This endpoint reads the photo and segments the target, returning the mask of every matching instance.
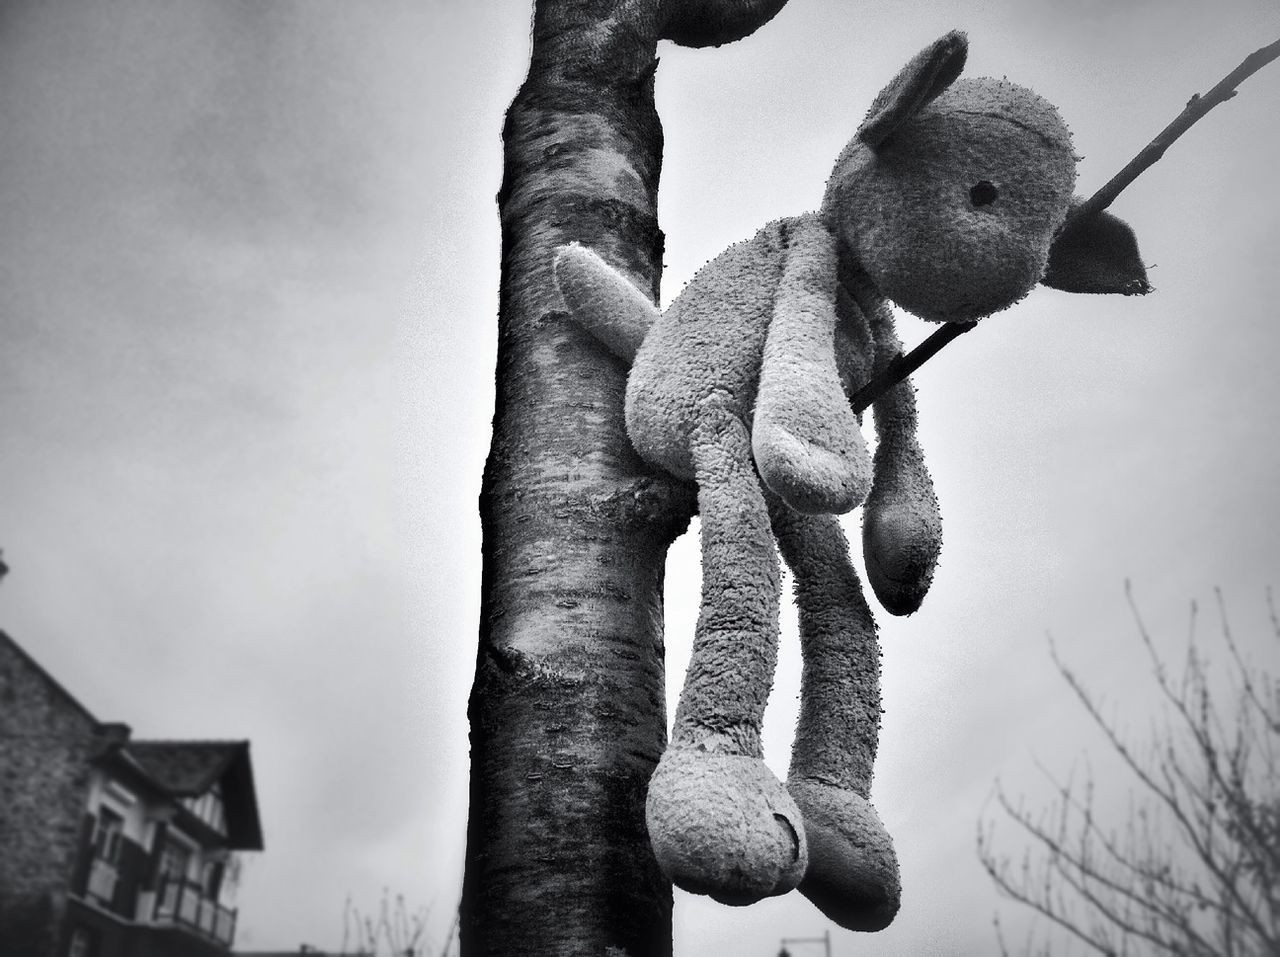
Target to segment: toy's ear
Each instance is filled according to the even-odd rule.
[[[952,31],[918,53],[880,93],[873,103],[857,134],[860,139],[873,149],[878,149],[904,121],[939,95],[958,78],[963,69],[967,53],[967,35],[960,31]]]
[[[1051,245],[1046,271],[1041,283],[1047,286],[1072,293],[1118,293],[1128,295],[1145,294],[1151,291],[1133,230],[1125,222],[1105,211],[1076,215],[1080,202],[1077,198],[1074,202],[1063,227]]]

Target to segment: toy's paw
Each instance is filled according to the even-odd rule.
[[[846,930],[877,931],[889,926],[898,911],[900,903],[900,886],[897,861],[891,839],[870,803],[851,791],[809,780],[788,781],[788,789],[802,811],[809,852],[809,865],[799,890],[828,917]]]
[[[891,507],[875,509],[868,507],[863,519],[864,553],[868,580],[881,605],[893,615],[909,615],[919,609],[930,586],[938,555],[940,540],[933,532],[933,527],[913,510],[901,507]]]
[[[871,460],[859,432],[845,438],[846,449],[834,451],[811,441],[800,438],[781,425],[757,417],[753,431],[753,454],[757,469],[765,485],[793,509],[804,514],[843,514],[857,507],[866,499],[872,476]]]
[[[724,904],[743,905],[790,891],[799,883],[808,861],[801,815],[791,796],[760,759],[684,748],[668,748],[651,780],[645,809],[651,845],[662,869],[670,881],[688,892],[709,895]]]
[[[918,610],[930,587],[941,548],[941,519],[932,484],[918,449],[913,446],[911,454],[904,452],[877,459],[876,481],[863,512],[863,551],[868,581],[882,606],[893,615],[908,615]]]

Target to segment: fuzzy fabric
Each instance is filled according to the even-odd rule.
[[[643,458],[680,478],[694,479],[691,434],[699,423],[706,400],[714,397],[716,405],[748,424],[755,401],[766,334],[772,316],[775,291],[782,277],[786,249],[785,222],[774,222],[763,228],[750,240],[733,245],[697,274],[647,334],[636,356],[627,384],[625,413],[629,438]]]
[[[874,147],[856,137],[829,181],[823,213],[878,289],[905,310],[930,321],[968,321],[1005,309],[1026,295],[1042,279],[1053,239],[1068,210],[1075,178],[1075,160],[1068,131],[1053,106],[1032,92],[1002,79],[960,79],[895,128],[892,134]]]
[[[874,483],[862,512],[863,555],[867,578],[880,604],[893,615],[908,615],[918,610],[928,591],[939,556],[942,540],[941,517],[933,483],[926,466],[923,451],[916,437],[917,423],[914,389],[910,381],[903,381],[885,392],[872,404],[878,441],[874,461]],[[877,371],[902,351],[891,321],[883,317],[875,323]]]
[[[900,350],[888,299],[930,321],[967,321],[1007,308],[1043,279],[1048,263],[1061,290],[1131,291],[1142,265],[1128,229],[1108,215],[1072,221],[1057,244],[1071,204],[1076,162],[1068,131],[1051,104],[1007,80],[960,79],[968,41],[952,32],[918,54],[880,94],[859,131],[837,160],[820,211],[775,221],[705,265],[663,315],[619,273],[590,251],[574,244],[559,250],[554,272],[570,315],[631,365],[624,408],[629,437],[641,456],[656,467],[697,483],[701,525],[703,591],[693,649],[670,744],[650,783],[646,813],[652,846],[665,873],[680,887],[738,905],[798,886],[828,917],[847,929],[874,930],[887,925],[898,909],[899,879],[892,843],[868,799],[879,729],[879,649],[874,622],[835,515],[864,503],[863,551],[868,579],[880,603],[894,615],[916,611],[930,585],[942,542],[938,503],[916,435],[915,394],[907,381],[889,390],[872,405],[879,444],[871,460],[848,398]],[[775,542],[795,575],[804,662],[799,722],[785,789],[761,761],[760,728],[777,656],[779,577]],[[1090,230],[1110,238],[1098,256],[1088,250]]]
[[[838,280],[838,254],[830,233],[816,216],[808,215],[790,221],[787,228],[787,256],[765,341],[752,426],[752,452],[762,481],[791,507],[806,514],[840,514],[855,508],[867,497],[873,470],[859,424],[844,394],[836,358],[835,333],[840,318],[834,293]]]
[[[803,813],[809,853],[809,865],[800,889],[824,914],[846,930],[877,931],[890,925],[900,907],[900,882],[897,861],[891,840],[873,806],[857,794],[816,780],[791,779],[788,788]]]
[[[874,100],[857,134],[857,140],[873,148],[878,148],[905,122],[910,119],[959,77],[967,58],[967,37],[962,31],[952,31],[915,55],[880,92]]]
[[[793,889],[805,872],[807,856],[802,817],[791,796],[763,762],[759,731],[776,662],[779,589],[778,558],[771,541],[765,496],[752,466],[748,429],[725,394],[712,391],[705,397],[690,440],[702,527],[703,595],[691,659],[676,714],[672,739],[650,783],[645,810],[651,842],[663,871],[679,886],[731,903],[746,903]]]
[[[1075,293],[1119,293],[1129,295],[1150,293],[1151,289],[1132,227],[1105,210],[1076,217],[1074,201],[1073,208],[1052,246],[1043,282],[1047,286]]]
[[[572,243],[559,250],[553,266],[557,286],[571,314],[575,316],[592,316],[591,333],[614,354],[630,364],[649,329],[659,317],[661,311],[633,283],[612,269],[593,251],[577,243]]]
[[[868,800],[879,727],[879,650],[874,619],[865,600],[839,523],[833,516],[802,516],[777,501],[771,503],[772,526],[783,555],[794,576],[804,662],[800,716],[786,785],[803,816],[810,862],[799,889],[831,918],[847,929],[878,930],[889,924],[899,909],[900,892],[897,862],[890,837]]]

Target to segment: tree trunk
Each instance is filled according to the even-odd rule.
[[[666,549],[691,515],[688,493],[649,473],[632,452],[621,417],[626,369],[568,323],[550,274],[555,247],[574,239],[592,247],[657,294],[663,239],[655,218],[662,135],[653,102],[654,36],[609,19],[611,0],[537,3],[531,69],[506,117],[504,182],[498,198],[503,238],[496,415],[481,498],[484,544],[480,648],[470,707],[473,776],[460,940],[465,954],[604,954],[610,946],[630,954],[670,954],[671,892],[648,848],[643,812],[647,780],[665,745],[661,587]]]
[[[663,243],[655,213],[663,136],[652,97],[658,35],[696,46],[738,39],[774,15],[786,0],[536,0],[531,68],[505,119],[505,174],[498,199],[503,241],[494,432],[480,502],[484,541],[479,654],[471,700],[471,802],[461,916],[463,954],[671,954],[671,891],[649,848],[643,813],[647,782],[666,743],[661,589],[667,547],[687,525],[696,505],[692,488],[652,472],[638,460],[626,435],[622,414],[626,367],[569,322],[551,277],[555,248],[572,240],[588,245],[657,298]]]

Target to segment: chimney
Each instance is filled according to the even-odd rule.
[[[100,722],[95,730],[101,742],[105,745],[123,745],[129,740],[131,733],[131,728],[128,724],[120,722]]]

